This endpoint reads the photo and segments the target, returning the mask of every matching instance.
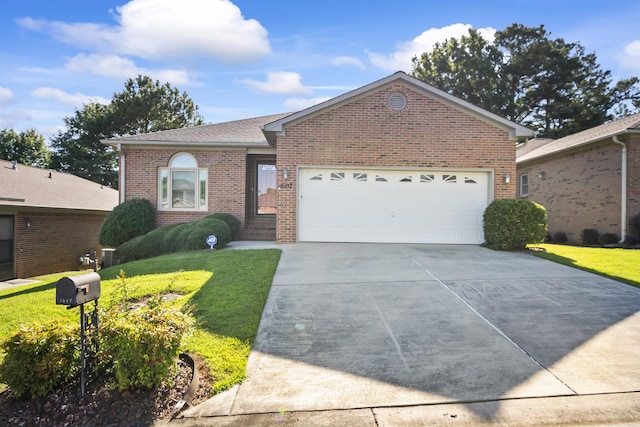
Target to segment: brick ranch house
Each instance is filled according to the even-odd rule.
[[[483,242],[482,215],[489,202],[498,198],[514,198],[516,194],[516,141],[533,136],[532,131],[439,90],[400,71],[385,78],[299,112],[130,136],[102,141],[118,149],[120,159],[120,202],[135,198],[148,198],[157,208],[157,225],[190,221],[218,211],[232,214],[242,221],[241,239],[274,239],[280,243],[304,241],[346,242],[412,242],[478,244]]]
[[[8,161],[0,160],[0,280],[23,278],[64,271],[82,269],[79,258],[90,250],[100,251],[98,237],[101,224],[106,217],[118,203],[118,192],[95,183],[72,175],[19,164],[14,165]]]
[[[582,231],[586,229],[596,229],[600,233],[615,233],[622,241],[628,233],[628,222],[631,217],[640,213],[640,113],[555,140],[531,140],[517,149],[518,196],[536,201],[547,208],[549,233],[564,232],[571,243],[580,243]]]

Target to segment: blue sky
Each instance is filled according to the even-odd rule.
[[[108,102],[114,93],[122,91],[126,79],[143,73],[186,91],[199,107],[206,123],[218,122],[298,110],[382,78],[398,70],[411,71],[411,56],[430,50],[434,42],[462,35],[470,27],[481,29],[487,37],[513,23],[535,26],[542,24],[556,37],[582,44],[588,52],[595,52],[602,67],[611,71],[614,79],[640,76],[640,1],[557,0],[465,1],[433,2],[422,0],[363,2],[356,1],[244,0],[4,0],[0,15],[0,128],[10,128],[20,131],[33,128],[48,138],[64,127],[63,119],[89,101]]]

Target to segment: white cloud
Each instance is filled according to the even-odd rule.
[[[336,66],[349,65],[355,66],[363,70],[365,69],[365,66],[363,62],[358,59],[354,57],[346,56],[340,56],[331,60],[331,64]]]
[[[74,46],[119,55],[130,55],[153,60],[198,57],[212,57],[224,63],[241,63],[255,60],[271,52],[266,30],[257,20],[244,18],[239,8],[229,0],[132,0],[123,6],[117,8],[114,17],[119,22],[115,25],[91,23],[75,23],[36,21],[30,18],[23,18],[17,21],[24,28],[32,30],[48,29],[57,39]]]
[[[305,87],[301,82],[301,77],[298,73],[290,72],[269,72],[267,76],[267,81],[263,82],[252,79],[243,79],[239,81],[248,86],[263,92],[270,93],[284,94],[291,95],[308,94],[312,94],[312,89]]]
[[[80,107],[91,102],[97,102],[103,104],[107,104],[111,101],[102,97],[94,96],[95,97],[79,93],[70,94],[59,89],[48,87],[41,87],[32,91],[31,94],[36,97],[46,99],[53,99],[64,104],[76,107]]]
[[[174,70],[170,69],[160,70],[152,70],[139,67],[131,60],[117,55],[79,54],[66,61],[65,69],[72,72],[86,72],[101,76],[123,80],[130,78],[134,78],[138,75],[146,75],[163,82],[168,82],[174,85],[185,85],[191,83],[186,70]]]
[[[315,98],[292,98],[285,101],[284,105],[287,110],[292,111],[299,111],[326,101],[332,98],[329,97],[319,97]]]
[[[619,57],[622,67],[630,70],[634,73],[640,73],[640,40],[636,40],[629,43],[624,47],[623,52]]]
[[[28,121],[32,118],[30,114],[24,111],[18,110],[13,110],[5,113],[0,112],[0,128],[4,129],[5,128],[14,128],[17,123],[23,121]]]
[[[29,17],[24,17],[16,19],[16,23],[21,27],[28,30],[35,31],[39,31],[45,28],[47,24],[45,20],[35,20]]]
[[[463,35],[467,35],[469,29],[474,27],[468,24],[457,23],[441,28],[431,28],[410,41],[398,43],[396,51],[387,55],[367,51],[368,57],[372,64],[381,69],[387,71],[401,71],[410,72],[412,68],[412,58],[426,52],[431,51],[437,42],[441,42],[452,37],[459,38]],[[491,27],[477,29],[483,37],[488,40],[493,40],[496,30]]]
[[[6,105],[11,103],[13,99],[13,93],[10,89],[2,87],[0,87],[0,106],[2,105]]]

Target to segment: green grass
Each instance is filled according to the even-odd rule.
[[[99,303],[101,307],[108,307],[124,298],[133,299],[171,292],[182,295],[172,303],[193,313],[197,321],[197,326],[192,336],[185,340],[185,351],[200,354],[208,364],[213,380],[213,392],[220,392],[245,379],[246,363],[257,332],[258,325],[281,253],[278,249],[265,250],[219,251],[201,251],[183,252],[124,264],[101,270],[101,296]],[[69,309],[55,304],[55,283],[62,277],[83,272],[66,273],[38,277],[38,283],[0,291],[0,341],[18,330],[21,324],[43,322],[55,317],[64,317],[70,322],[79,322],[79,308]],[[120,270],[124,270],[125,278],[118,277]]]
[[[529,248],[541,248],[545,251],[533,251],[536,256],[566,265],[614,279],[640,288],[640,250],[634,249],[581,247],[575,246],[551,244],[537,244],[535,245],[530,245]]]

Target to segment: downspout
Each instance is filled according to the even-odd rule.
[[[627,148],[626,144],[618,139],[617,135],[613,135],[613,142],[622,146],[621,171],[621,239],[619,243],[623,243],[626,239],[627,209]]]
[[[119,142],[116,147],[117,150],[120,155],[120,167],[119,186],[120,204],[124,203],[125,199],[125,187],[126,189],[125,180],[125,157],[124,153],[121,148],[121,144]]]

